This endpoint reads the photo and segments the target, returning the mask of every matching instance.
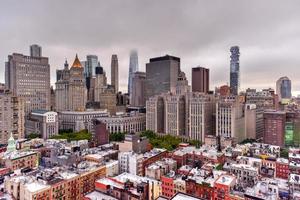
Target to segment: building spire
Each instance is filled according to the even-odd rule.
[[[76,67],[81,68],[82,66],[80,61],[79,61],[77,53],[76,52],[76,56],[74,61],[72,67]]]

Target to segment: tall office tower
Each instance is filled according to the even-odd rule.
[[[263,113],[263,109],[259,107],[255,104],[246,104],[245,107],[245,132],[246,138],[253,139],[262,139],[263,135],[264,127]]]
[[[77,53],[75,59],[71,68],[69,69],[67,61],[65,64],[63,70],[57,70],[57,78],[59,78],[55,84],[56,84],[55,96],[56,100],[55,102],[57,111],[81,111],[85,110],[85,107],[87,99],[87,91],[85,83],[84,74],[84,70],[78,58]]]
[[[210,135],[214,135],[215,133],[213,132],[215,124],[213,118],[216,111],[216,101],[213,95],[211,95],[195,92],[191,92],[193,93],[188,93],[186,96],[186,131],[190,139],[197,140],[203,142],[204,142],[205,136]]]
[[[95,69],[98,65],[98,59],[97,55],[87,55],[86,58],[87,59],[85,65],[86,63],[85,68],[85,77],[91,77],[95,75]]]
[[[237,141],[235,142],[240,142],[244,140],[246,136],[245,137],[245,133],[244,129],[245,123],[243,109],[243,104],[239,103],[238,98],[232,97],[228,97],[224,99],[221,99],[216,105],[216,130],[217,136],[220,136],[224,138],[233,138]]]
[[[231,58],[230,63],[230,83],[231,93],[234,95],[238,95],[240,87],[240,66],[239,59],[240,55],[239,48],[238,46],[234,46],[230,48],[231,55],[230,58]]]
[[[130,96],[132,88],[132,79],[133,73],[137,72],[139,67],[138,64],[138,54],[137,50],[132,50],[130,53],[129,69],[128,80],[128,92],[129,96]]]
[[[96,69],[96,75],[94,78],[95,83],[93,84],[95,85],[94,92],[94,100],[95,102],[99,102],[101,110],[102,109],[107,109],[110,114],[115,114],[116,112],[117,97],[116,96],[114,87],[107,85],[107,79],[106,74],[102,67],[100,66],[100,62],[98,66]]]
[[[277,80],[276,85],[276,93],[278,94],[279,100],[280,101],[282,101],[284,99],[290,99],[292,95],[291,94],[291,80],[287,77],[281,77],[281,78]]]
[[[177,82],[180,71],[180,58],[168,55],[160,57],[152,58],[151,58],[149,63],[146,64],[146,79],[145,83],[146,95],[146,100],[153,96],[168,92],[170,91],[175,93],[176,87]]]
[[[21,97],[17,97],[13,95],[10,91],[3,88],[1,88],[0,91],[0,122],[1,120],[0,127],[0,144],[7,144],[9,138],[11,134],[12,132],[12,134],[15,139],[19,139],[24,138],[24,125],[25,121],[24,112],[24,102]]]
[[[118,64],[118,58],[116,54],[114,54],[113,56],[112,54],[111,61],[111,84],[114,88],[115,89],[115,93],[118,93],[119,89],[119,81]]]
[[[87,94],[90,94],[91,82],[91,80],[95,74],[95,69],[98,65],[98,57],[95,55],[87,55],[86,57],[86,61],[82,61],[81,64],[84,68],[85,83],[86,85],[87,90]],[[90,96],[88,95],[87,101],[90,102],[93,100],[89,98]]]
[[[42,50],[41,46],[40,46],[36,44],[32,45],[30,47],[30,56],[33,57],[41,57],[42,55]]]
[[[178,76],[178,77],[175,90],[175,94],[179,95],[180,94],[184,95],[189,92],[190,92],[190,86],[188,85],[188,81],[186,77],[184,72],[180,72]]]
[[[25,115],[29,114],[33,110],[39,109],[43,109],[50,110],[50,66],[47,57],[38,57],[26,56],[22,54],[13,53],[13,54],[8,56],[8,61],[5,66],[5,83],[7,88],[11,91],[14,96],[18,96],[23,98],[25,102]]]
[[[144,72],[136,72],[133,74],[132,81],[132,90],[130,98],[130,105],[133,106],[145,106],[145,85],[146,73]]]
[[[208,93],[209,91],[209,69],[201,67],[194,67],[196,68],[192,68],[192,92],[197,92]]]
[[[165,133],[166,133],[177,136],[184,136],[185,134],[185,96],[183,95],[174,95],[170,94],[164,96],[165,108]]]
[[[264,112],[264,132],[263,139],[264,143],[270,144],[273,145],[277,145],[283,147],[284,145],[285,126],[286,122],[286,112],[280,111],[268,111]]]
[[[151,130],[157,133],[165,133],[164,122],[164,100],[162,96],[156,95],[158,96],[153,96],[149,98],[146,102],[146,128],[147,130]]]

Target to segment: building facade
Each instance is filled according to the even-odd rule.
[[[19,139],[24,138],[24,127],[25,121],[24,102],[21,97],[17,97],[13,95],[10,91],[5,89],[6,88],[0,88],[0,122],[1,120],[0,127],[0,144],[7,144],[7,142],[9,138],[11,133],[15,139]]]
[[[216,105],[216,134],[224,138],[234,138],[237,142],[241,142],[242,140],[246,139],[245,132],[244,106],[243,104],[239,103],[238,99],[234,97],[228,97],[230,98],[221,99]]]
[[[64,130],[68,130],[70,129],[74,131],[79,131],[85,129],[89,130],[87,131],[92,131],[93,129],[93,119],[99,118],[101,117],[108,116],[108,115],[107,111],[100,110],[98,111],[81,111],[83,112],[77,111],[79,112],[73,111],[63,111],[58,113],[59,127],[59,129]]]
[[[164,104],[164,100],[162,96],[157,95],[153,97],[148,98],[150,99],[146,101],[146,130],[151,130],[157,133],[164,133],[165,129],[164,116],[165,105]]]
[[[231,55],[230,58],[231,58],[230,63],[230,83],[231,93],[235,95],[238,95],[240,87],[240,64],[239,59],[240,55],[239,48],[238,46],[234,46],[230,48]]]
[[[133,112],[132,113],[118,114],[119,115],[109,116],[103,116],[96,119],[106,124],[106,127],[110,134],[111,133],[123,132],[132,133],[138,133],[146,130],[146,118],[145,114],[141,113]]]
[[[291,80],[287,77],[281,77],[281,78],[277,80],[276,85],[276,94],[278,94],[279,100],[280,101],[282,101],[284,99],[290,99],[292,97],[291,92]]]
[[[192,92],[194,93],[188,93],[186,96],[186,130],[187,134],[190,139],[196,140],[204,142],[204,139],[206,135],[214,135],[215,125],[213,120],[215,115],[214,115],[216,111],[216,101],[213,95],[207,95],[207,94]]]
[[[151,58],[149,63],[146,64],[146,79],[145,84],[146,96],[146,100],[147,100],[151,97],[162,94],[163,93],[171,92],[175,92],[177,82],[179,73],[180,73],[180,58],[168,55],[164,56],[155,58]]]
[[[130,53],[129,69],[128,84],[128,93],[130,97],[131,95],[132,85],[132,81],[133,73],[137,72],[139,70],[138,59],[138,54],[137,50],[132,50]]]
[[[280,111],[268,111],[264,112],[264,132],[263,139],[264,143],[275,145],[283,147],[284,145],[285,126],[286,122],[286,112]]]
[[[77,54],[70,70],[67,62],[66,62],[63,70],[57,70],[57,80],[55,84],[56,86],[55,94],[56,102],[56,111],[84,111],[86,106],[87,98],[87,91],[85,83],[84,73],[84,69],[81,64],[79,60]]]
[[[263,111],[262,109],[257,107],[256,104],[246,104],[245,107],[245,132],[246,138],[250,139],[262,139],[264,130],[264,126]]]
[[[168,94],[164,96],[165,110],[164,120],[165,122],[165,133],[170,134],[176,136],[181,136],[185,135],[185,108],[186,104],[184,95],[176,95]]]
[[[115,93],[118,93],[119,89],[119,76],[118,69],[119,71],[118,62],[118,58],[116,54],[114,54],[113,56],[112,54],[111,63],[111,85],[114,87]]]
[[[145,85],[146,73],[144,72],[134,72],[132,76],[132,89],[130,99],[130,105],[133,106],[145,106]]]
[[[7,88],[11,91],[14,96],[18,96],[23,98],[25,103],[25,115],[29,114],[32,110],[39,109],[43,109],[50,110],[50,67],[49,62],[47,57],[35,57],[39,54],[35,51],[31,53],[35,56],[26,56],[22,54],[12,53],[14,54],[8,56],[8,60],[5,64],[5,84]],[[36,48],[30,47],[34,49]]]
[[[59,130],[58,116],[56,112],[51,111],[39,110],[35,110],[30,113],[30,114],[26,120],[25,125],[25,129],[26,135],[28,135],[32,133],[38,134],[44,139],[48,139],[55,135],[57,135]]]
[[[208,93],[209,89],[209,69],[201,67],[194,67],[196,68],[192,68],[192,92],[197,92]]]

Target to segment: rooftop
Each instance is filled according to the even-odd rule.
[[[229,186],[235,181],[235,177],[228,175],[222,175],[217,179],[216,183]]]

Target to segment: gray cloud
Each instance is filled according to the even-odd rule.
[[[181,57],[182,61],[182,70],[186,72],[190,81],[191,67],[199,65],[211,68],[211,88],[229,81],[229,48],[233,45],[239,45],[241,49],[241,72],[242,88],[253,87],[274,87],[276,80],[281,76],[289,76],[293,82],[293,91],[300,91],[300,82],[298,78],[300,62],[299,52],[300,48],[300,2],[296,0],[285,1],[275,0],[249,0],[245,1],[231,0],[224,1],[214,0],[207,1],[197,0],[180,1],[176,0],[151,1],[141,0],[112,0],[108,1],[90,0],[29,0],[25,1],[9,0],[2,0],[0,4],[0,60],[3,64],[0,70],[2,83],[4,79],[4,63],[9,53],[16,52],[28,54],[29,44],[36,43],[43,46],[43,55],[50,57],[52,78],[51,82],[55,83],[55,70],[62,67],[65,58],[72,62],[76,52],[83,61],[87,54],[97,54],[109,77],[110,77],[110,60],[111,54],[117,53],[119,57],[121,89],[126,90],[130,48],[137,48],[139,52],[140,69],[145,71],[145,64],[150,57],[169,54]]]

